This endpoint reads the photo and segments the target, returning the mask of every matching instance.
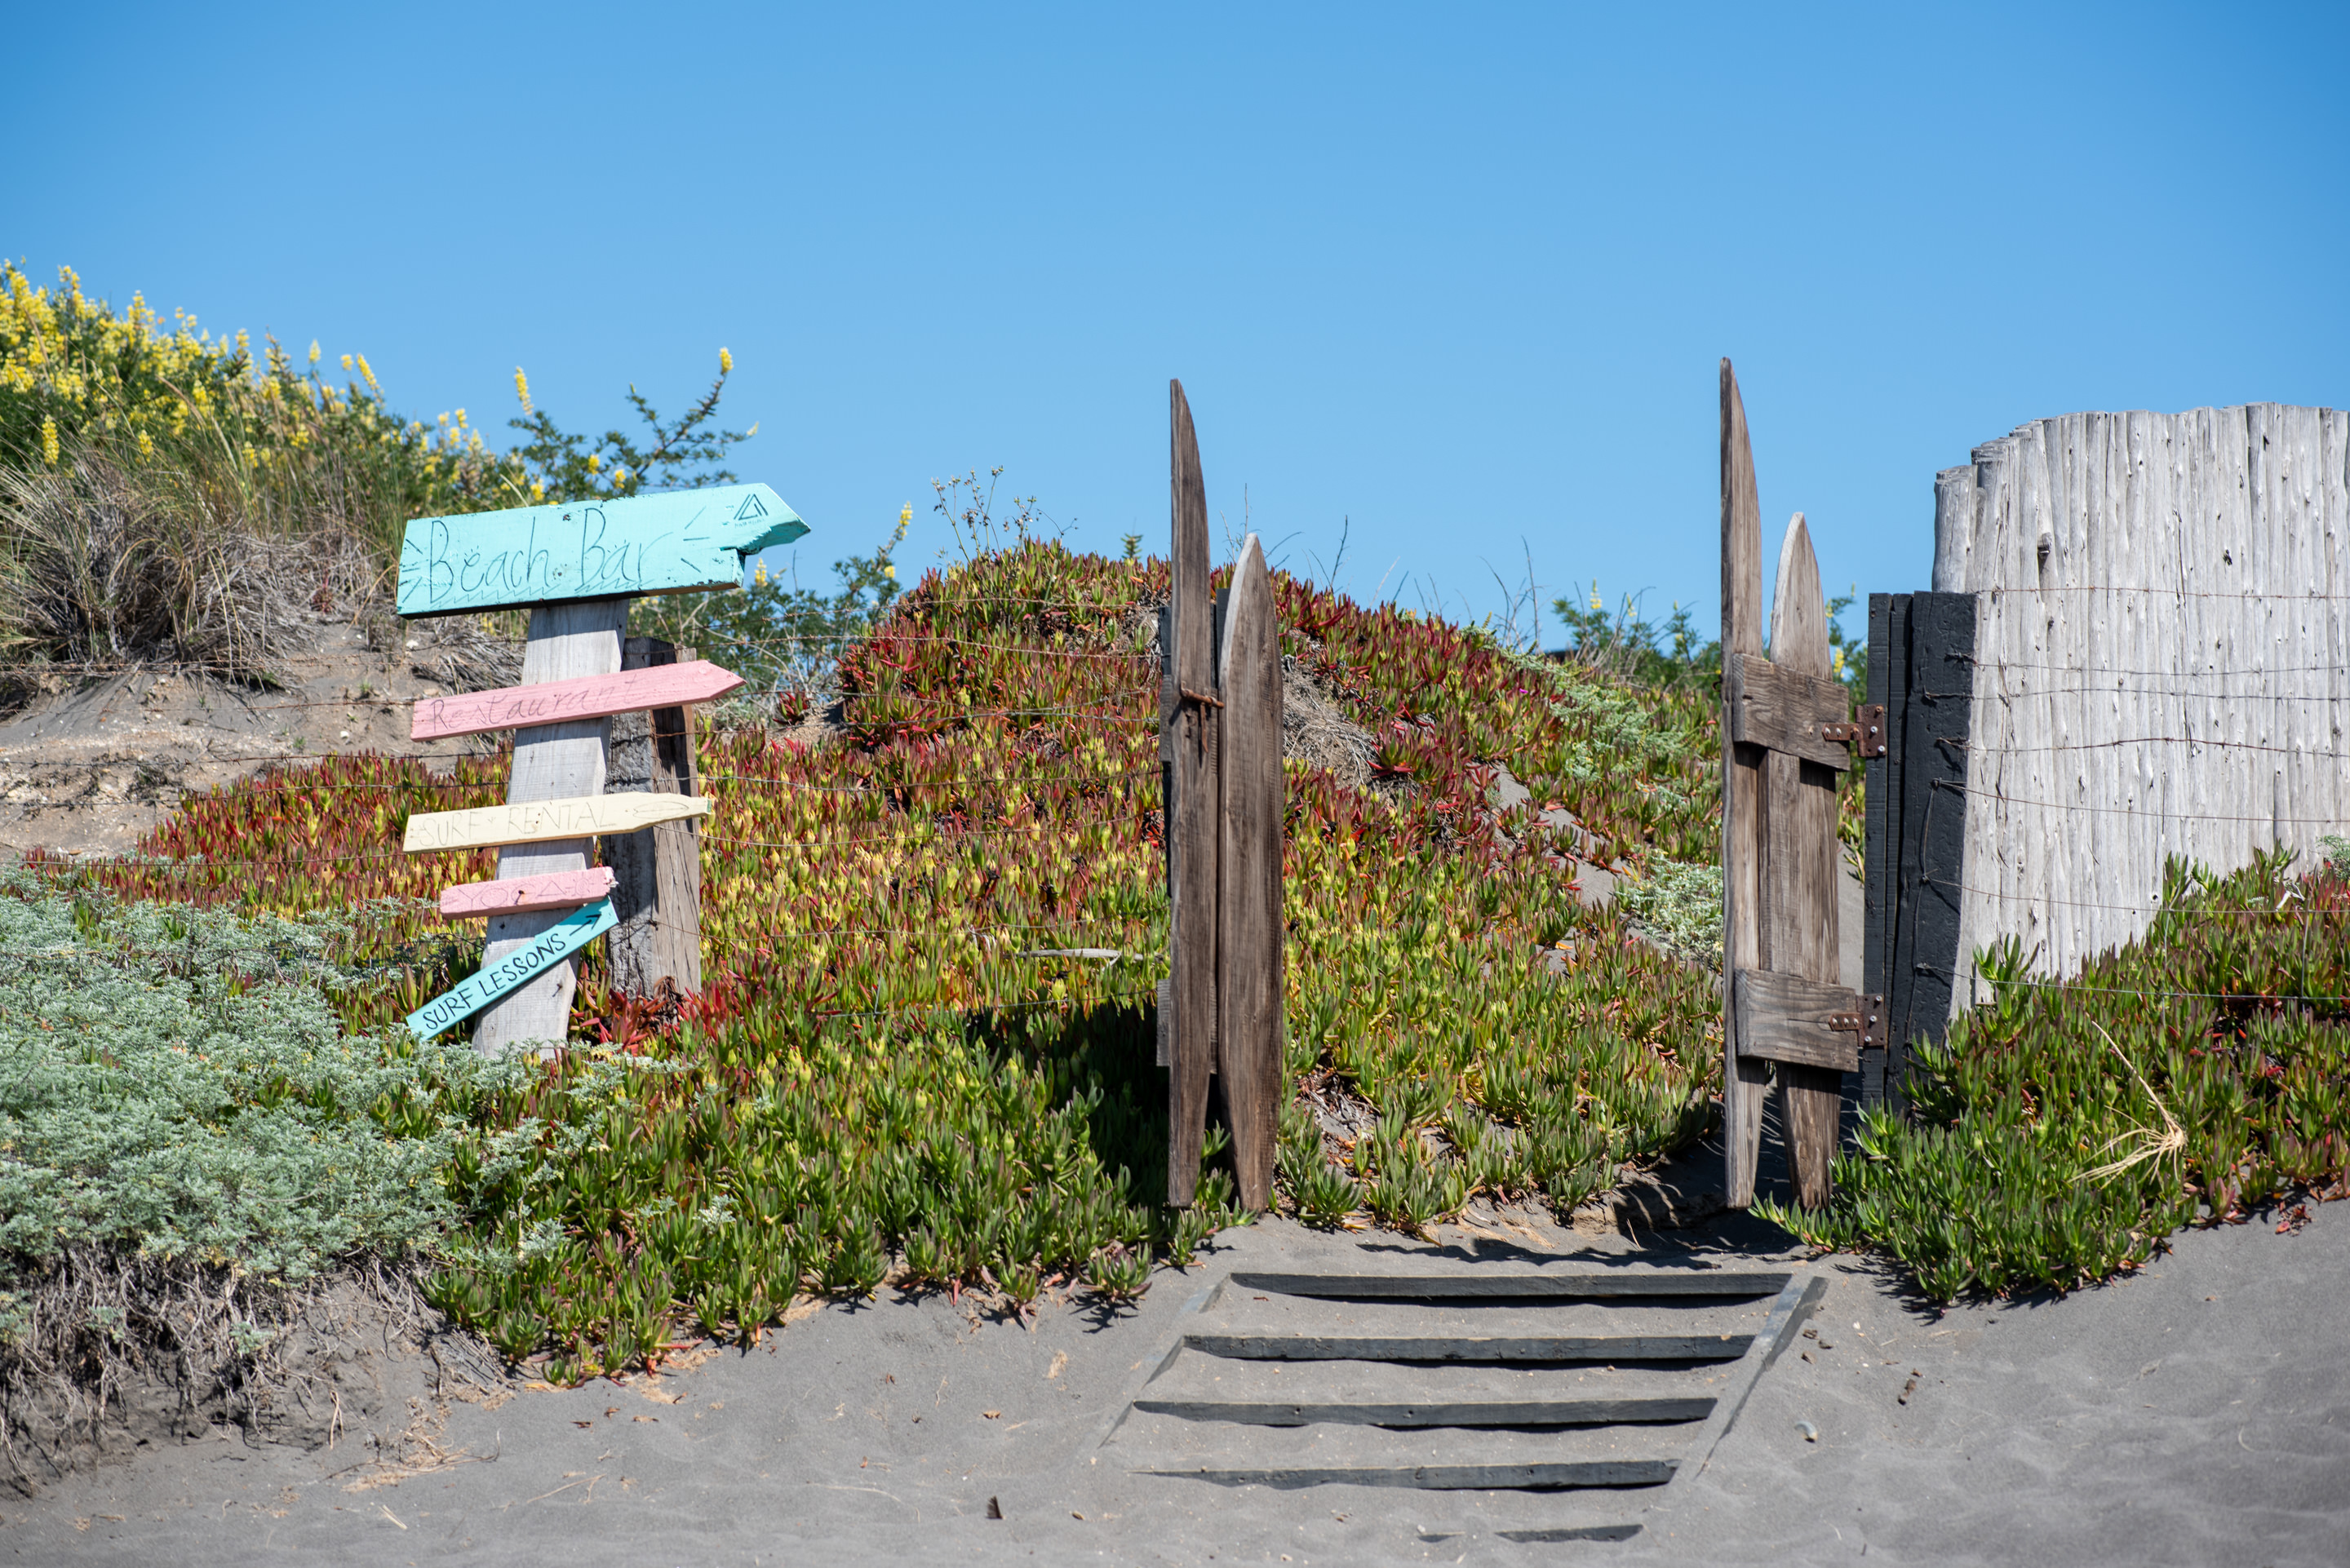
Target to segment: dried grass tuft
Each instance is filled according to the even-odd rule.
[[[174,485],[170,475],[126,469],[99,453],[85,451],[56,472],[0,469],[0,659],[13,664],[95,667],[163,661],[244,680],[265,676],[272,659],[302,645],[317,615],[365,604],[380,595],[380,572],[363,541],[329,525],[291,535],[258,528],[234,508],[203,504]]]

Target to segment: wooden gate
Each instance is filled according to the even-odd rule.
[[[1211,1075],[1222,1080],[1241,1202],[1258,1211],[1270,1206],[1283,1085],[1282,725],[1279,636],[1270,576],[1256,535],[1247,535],[1226,589],[1212,598],[1204,487],[1191,413],[1180,380],[1170,382],[1171,600],[1162,618],[1161,759],[1170,919],[1170,976],[1159,993],[1159,1064],[1170,1068],[1169,1202],[1187,1207],[1195,1196]]]
[[[1721,460],[1723,686],[1724,1133],[1727,1202],[1741,1209],[1752,1202],[1767,1089],[1775,1075],[1791,1176],[1798,1202],[1813,1208],[1826,1203],[1842,1106],[1842,1074],[1857,1070],[1860,1044],[1882,1031],[1882,999],[1856,994],[1835,983],[1839,971],[1837,779],[1855,741],[1867,755],[1881,742],[1882,715],[1865,711],[1855,722],[1845,688],[1834,674],[1824,596],[1803,514],[1791,520],[1781,550],[1766,659],[1762,639],[1759,504],[1742,404],[1731,362],[1721,366]]]

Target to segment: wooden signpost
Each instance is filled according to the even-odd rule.
[[[1775,1067],[1791,1172],[1798,1203],[1812,1209],[1827,1203],[1842,1098],[1841,1074],[1856,1070],[1860,1044],[1882,1029],[1883,1001],[1838,987],[1836,772],[1851,764],[1847,743],[1882,744],[1850,719],[1845,689],[1834,678],[1824,597],[1804,517],[1795,514],[1783,543],[1771,624],[1770,658],[1763,657],[1761,619],[1760,513],[1742,402],[1730,360],[1721,363],[1723,690],[1724,1140],[1728,1204],[1742,1209],[1752,1202],[1766,1091]]]
[[[1211,607],[1204,485],[1188,403],[1180,382],[1170,382],[1171,594],[1162,652],[1161,742],[1170,917],[1170,976],[1159,992],[1160,1062],[1170,1069],[1169,1202],[1182,1207],[1194,1200],[1212,1076],[1222,1078],[1242,1204],[1261,1210],[1271,1202],[1283,1076],[1282,734],[1279,638],[1271,580],[1256,535],[1248,535],[1222,602]]]
[[[482,970],[409,1018],[411,1029],[426,1039],[478,1012],[475,1050],[559,1047],[567,1035],[577,951],[619,921],[616,900],[645,905],[657,896],[622,882],[612,867],[590,866],[595,839],[701,817],[710,803],[689,793],[605,794],[612,716],[652,709],[674,714],[740,686],[740,678],[702,661],[623,670],[623,639],[632,595],[739,586],[745,555],[805,535],[807,526],[765,485],[753,484],[413,521],[403,538],[398,609],[407,618],[528,606],[532,611],[519,687],[421,701],[412,722],[417,739],[515,729],[506,805],[411,815],[403,840],[409,852],[500,846],[497,879],[445,889],[440,901],[445,918],[488,918]],[[698,989],[698,955],[691,970],[671,966],[684,991]],[[673,923],[698,933],[698,911]],[[695,895],[699,878],[672,878]]]
[[[587,720],[712,701],[743,685],[741,678],[709,662],[698,660],[619,673],[418,701],[412,715],[412,739],[421,741],[573,720]]]
[[[611,896],[618,879],[608,867],[594,867],[579,872],[557,873],[507,880],[459,885],[444,889],[440,898],[440,909],[445,919],[485,918],[491,915],[571,908]]]
[[[530,844],[628,832],[705,813],[711,803],[702,798],[671,795],[607,794],[445,812],[413,814],[407,824],[403,847],[411,853]]]
[[[410,523],[402,538],[397,613],[413,618],[582,599],[623,599],[639,595],[740,587],[743,558],[804,535],[808,528],[770,487],[755,483],[421,519]]]
[[[494,962],[485,962],[479,971],[409,1017],[407,1025],[421,1039],[429,1039],[492,1003],[513,988],[563,961],[613,927],[616,919],[608,898],[573,909],[542,933]]]

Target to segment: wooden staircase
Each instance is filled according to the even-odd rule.
[[[1338,1485],[1516,1491],[1659,1488],[1700,1468],[1754,1384],[1816,1301],[1825,1282],[1796,1271],[1653,1265],[1524,1267],[1469,1263],[1437,1270],[1232,1273],[1194,1297],[1174,1343],[1109,1429],[1101,1458],[1121,1457],[1133,1472],[1221,1484],[1295,1488]],[[1597,1538],[1621,1538],[1638,1526],[1607,1528]]]

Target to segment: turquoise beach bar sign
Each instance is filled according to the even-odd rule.
[[[618,920],[609,897],[582,907],[523,945],[491,963],[409,1016],[406,1024],[417,1040],[427,1041],[492,1003],[506,992],[530,979],[613,928]]]
[[[411,520],[402,538],[396,613],[415,618],[546,603],[740,587],[745,556],[802,536],[808,528],[771,487],[752,483]]]

